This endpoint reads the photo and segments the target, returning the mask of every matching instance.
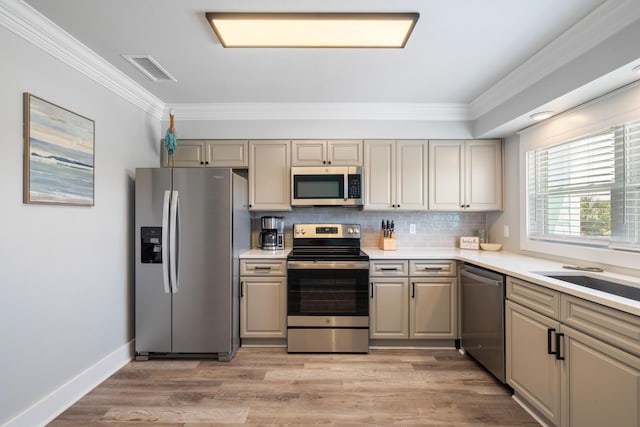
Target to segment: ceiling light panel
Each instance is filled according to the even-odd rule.
[[[207,19],[221,43],[225,47],[287,47],[310,48],[400,48],[404,47],[419,17],[419,13],[221,13],[211,12],[206,14]]]

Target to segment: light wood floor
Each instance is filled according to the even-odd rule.
[[[162,360],[131,362],[84,397],[52,422],[52,426],[128,425],[179,426],[202,426],[240,423],[249,425],[356,424],[380,425],[403,424],[449,426],[538,426],[536,422],[514,402],[507,390],[467,357],[454,350],[374,350],[365,355],[313,354],[287,354],[285,349],[241,348],[234,359],[228,363],[209,360]]]

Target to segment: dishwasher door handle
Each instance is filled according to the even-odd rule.
[[[475,280],[491,286],[498,287],[502,286],[504,281],[500,280],[496,280],[479,275],[470,272],[470,271],[462,269],[459,273],[463,276],[466,276]]]

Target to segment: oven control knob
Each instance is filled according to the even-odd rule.
[[[348,228],[347,231],[347,233],[351,235],[352,234],[354,233],[354,229],[352,228]]]
[[[304,234],[302,235],[306,234],[306,230],[304,229],[303,229],[301,230],[301,234]]]

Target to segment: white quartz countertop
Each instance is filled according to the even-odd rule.
[[[516,254],[504,251],[463,250],[455,248],[413,248],[399,249],[395,251],[384,251],[377,248],[368,248],[362,248],[369,256],[371,260],[385,260],[412,259],[416,260],[435,259],[451,259],[466,262],[547,287],[568,294],[640,316],[640,302],[543,276],[534,272],[569,272],[562,267],[567,264]],[[605,272],[601,273],[584,273],[591,276],[635,287],[640,287],[640,277]]]
[[[286,259],[291,249],[275,250],[264,250],[260,248],[256,248],[244,252],[239,255],[240,259]]]

